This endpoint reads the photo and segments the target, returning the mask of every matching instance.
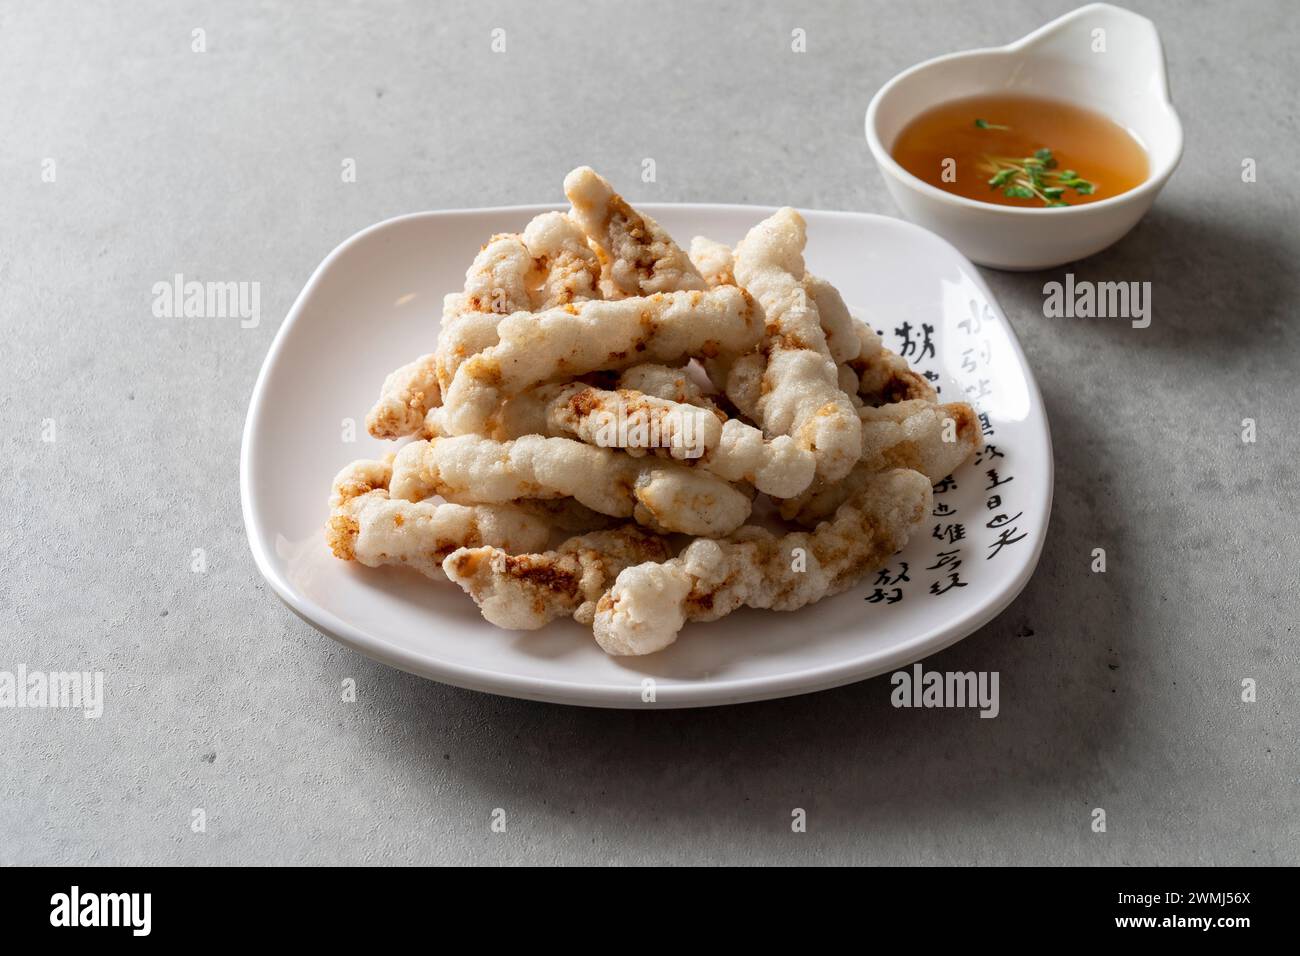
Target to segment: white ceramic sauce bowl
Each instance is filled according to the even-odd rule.
[[[866,112],[866,139],[894,200],[908,219],[943,236],[974,262],[998,269],[1027,270],[1050,268],[1094,254],[1122,238],[1145,214],[1179,162],[1184,144],[1181,124],[1169,96],[1163,49],[1152,21],[1110,4],[1096,3],[1074,10],[1008,46],[946,55],[914,66],[889,81],[876,93]],[[1148,151],[1149,175],[1141,185],[1123,194],[1084,205],[1053,208],[1025,208],[994,205],[950,194],[911,175],[890,155],[895,139],[909,122],[924,111],[946,101],[1000,92],[1012,92],[1064,101],[1102,113],[1128,129]],[[1104,37],[1104,52],[1097,50],[1098,37]]]

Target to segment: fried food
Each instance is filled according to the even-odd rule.
[[[577,383],[561,386],[546,386],[540,397],[544,404],[545,423],[552,433],[568,433],[585,442],[603,447],[622,448],[635,458],[659,448],[675,459],[697,459],[719,446],[724,428],[719,417],[707,408],[660,398],[631,389],[605,390]]]
[[[609,528],[618,523],[618,519],[595,511],[571,498],[550,499],[517,499],[511,504],[518,509],[541,519],[554,531],[559,531],[571,535],[579,535]]]
[[[726,534],[740,526],[750,514],[751,500],[747,493],[713,475],[670,460],[632,457],[615,450],[588,445],[571,439],[529,435],[504,443],[476,435],[415,441],[401,448],[392,465],[391,496],[416,502],[437,494],[453,502],[506,503],[521,499],[573,498],[595,511],[615,517],[630,517],[655,530],[697,534]]]
[[[363,460],[348,465],[335,477],[330,502],[331,516],[327,526],[327,542],[336,557],[370,566],[406,565],[434,579],[443,579],[442,563],[446,556],[464,547],[495,546],[510,551],[531,550],[545,546],[549,533],[548,523],[516,507],[505,505],[472,505],[396,500],[389,497],[390,462]]]
[[[437,339],[436,362],[436,372],[441,396],[450,386],[456,371],[466,360],[497,344],[499,340],[498,327],[505,316],[489,312],[473,312],[460,314],[452,319],[445,317]]]
[[[511,554],[508,549],[489,546],[459,549],[447,556],[442,565],[445,575],[464,589],[480,608],[485,620],[509,630],[535,630],[560,617],[572,615],[579,623],[592,624],[596,603],[624,568],[645,562],[667,560],[672,554],[664,539],[633,524],[618,528],[570,538],[556,550],[539,554]]]
[[[582,230],[570,217],[558,212],[548,212],[535,217],[525,229],[522,239],[542,277],[540,285],[530,297],[531,310],[543,310],[598,297],[601,268],[598,256],[590,247]]]
[[[429,353],[391,373],[384,380],[379,399],[367,415],[366,423],[368,432],[374,437],[382,439],[393,439],[418,433],[421,429],[429,409],[439,404],[440,396],[436,365],[437,353]]]
[[[864,403],[874,406],[914,400],[933,402],[937,401],[937,392],[925,378],[911,369],[905,359],[884,347],[875,331],[865,322],[854,320],[859,345],[857,354],[840,367],[843,387],[849,387]]]
[[[492,237],[476,256],[467,272],[464,288],[461,293],[449,295],[444,302],[444,319],[472,312],[504,314],[530,309],[531,303],[529,291],[530,279],[535,268],[532,256],[519,234],[500,234]]]
[[[452,434],[462,435],[480,431],[502,401],[534,385],[564,376],[571,377],[603,369],[619,369],[644,362],[714,355],[724,351],[742,352],[756,345],[762,336],[762,318],[747,294],[732,286],[712,290],[665,293],[613,301],[596,300],[542,312],[507,316],[497,327],[499,342],[460,364],[444,397],[445,423]]]
[[[717,406],[704,392],[699,383],[691,376],[688,364],[677,367],[651,363],[644,363],[629,367],[620,373],[617,383],[619,387],[631,389],[662,399],[716,410]]]
[[[863,407],[858,410],[863,430],[863,456],[848,476],[834,483],[818,483],[803,494],[781,502],[781,515],[805,525],[812,525],[825,518],[856,493],[878,472],[891,468],[906,468],[922,473],[933,483],[943,480],[983,445],[982,437],[975,411],[966,403],[939,405],[923,400],[909,400],[877,407]]]
[[[721,285],[735,285],[734,266],[734,253],[730,247],[702,236],[697,236],[692,239],[689,252],[689,259],[710,287]]]
[[[833,284],[807,271],[803,217],[787,207],[755,225],[735,248],[697,235],[687,255],[655,221],[634,209],[595,171],[581,166],[564,180],[570,210],[539,214],[519,232],[493,235],[473,258],[462,289],[446,296],[435,348],[387,375],[366,425],[376,439],[412,439],[383,461],[357,461],[340,471],[332,488],[325,540],[337,557],[370,565],[404,565],[459,585],[497,627],[532,631],[566,615],[592,627],[598,646],[612,655],[644,655],[671,645],[687,621],[713,621],[743,606],[791,611],[847,589],[901,548],[931,506],[931,486],[961,466],[983,442],[975,410],[964,403],[938,404],[936,388],[852,314]]]
[[[683,460],[731,482],[745,482],[774,497],[790,498],[804,491],[812,482],[816,465],[811,454],[786,435],[767,441],[759,429],[724,414],[709,403],[696,405],[655,396],[631,389],[604,390],[579,383],[541,386],[505,402],[492,430],[497,438],[510,439],[532,434],[575,438],[597,447],[620,448],[634,458],[652,454]],[[685,388],[665,388],[686,398],[690,394]]]
[[[818,476],[831,482],[848,474],[861,453],[861,432],[852,403],[840,387],[838,370],[829,347],[815,296],[808,289],[802,252],[805,241],[805,224],[800,214],[787,207],[755,226],[738,245],[735,258],[735,280],[758,300],[765,312],[766,328],[762,363],[751,360],[730,367],[726,392],[740,408],[750,410],[767,435],[789,435],[814,455]],[[821,288],[822,299],[830,304],[830,295]]]
[[[610,184],[589,167],[583,166],[572,171],[565,177],[564,190],[572,205],[572,215],[590,240],[606,257],[608,264],[608,277],[617,296],[645,296],[657,293],[705,289],[707,285],[686,254],[656,222],[633,209],[615,192]]]
[[[463,292],[447,296],[444,305],[444,321],[468,313],[491,313],[502,315],[515,312],[551,308],[597,296],[601,269],[598,256],[588,245],[584,233],[572,219],[558,211],[536,216],[521,234],[502,234],[492,237],[475,258],[467,273]]]
[[[535,216],[521,235],[495,235],[479,253],[467,273],[464,291],[446,296],[437,350],[397,369],[386,378],[379,399],[367,417],[367,430],[375,438],[392,439],[420,433],[430,411],[440,406],[442,391],[450,386],[455,370],[468,358],[498,343],[497,327],[504,315],[515,312],[559,307],[597,296],[601,265],[595,252],[587,245],[585,235],[570,218],[556,211]]]
[[[931,483],[917,472],[899,469],[872,475],[832,518],[811,532],[793,532],[780,537],[750,525],[724,541],[698,537],[679,557],[665,562],[648,562],[624,569],[597,605],[593,628],[596,640],[607,653],[618,655],[645,655],[673,644],[686,621],[714,621],[743,606],[792,611],[847,589],[906,545],[912,528],[920,522],[932,503]]]
[[[549,420],[549,409],[560,400],[560,392],[571,394],[583,388],[597,388],[584,382],[536,386],[504,402],[484,431],[490,437],[505,440],[529,434],[546,434],[554,437],[559,434]],[[685,366],[677,368],[648,363],[626,369],[608,384],[618,391],[630,391],[640,393],[648,397],[708,410],[722,422],[727,417],[692,378]],[[425,437],[447,432],[432,430]],[[603,393],[610,389],[596,389]],[[635,447],[650,447],[644,444]]]

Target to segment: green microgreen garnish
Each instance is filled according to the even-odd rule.
[[[1008,126],[992,124],[985,120],[977,118],[974,124],[977,128],[987,130],[1009,130]]]
[[[1015,158],[985,156],[981,169],[993,175],[987,180],[991,189],[1001,188],[1004,196],[1011,198],[1040,199],[1045,206],[1056,207],[1070,205],[1063,198],[1067,189],[1072,189],[1079,195],[1092,195],[1096,189],[1094,184],[1079,177],[1074,170],[1056,170],[1057,163],[1050,149],[1042,148],[1035,151],[1032,157]],[[982,120],[976,120],[976,125],[983,129],[1007,129],[989,124]]]

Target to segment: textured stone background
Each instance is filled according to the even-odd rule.
[[[1043,319],[1041,285],[1061,274],[986,274],[1018,332],[1045,395],[1056,444],[1057,485],[1051,531],[1038,573],[1010,610],[929,666],[1001,671],[1002,716],[892,710],[884,679],[796,699],[699,712],[598,712],[493,698],[400,674],[346,651],[296,618],[259,582],[239,513],[238,443],[251,386],[281,318],[318,261],[352,232],[399,212],[558,200],[563,172],[586,161],[609,173],[635,200],[749,202],[894,213],[862,139],[862,113],[874,89],[903,67],[944,51],[1006,42],[1075,5],[1066,1],[780,5],[680,3],[461,4],[43,3],[0,7],[0,316],[5,334],[0,440],[10,502],[0,527],[0,667],[107,670],[106,713],[97,722],[69,712],[0,710],[0,863],[452,862],[1296,863],[1300,846],[1296,620],[1297,306],[1297,28],[1290,3],[1132,3],[1160,24],[1188,142],[1183,164],[1147,221],[1115,248],[1072,268],[1080,279],[1152,281],[1154,324]],[[150,287],[171,274],[261,281],[263,322],[154,319]],[[1088,572],[1091,548],[1107,548],[1110,573]],[[507,28],[508,54],[489,53],[489,30]],[[809,833],[790,833],[791,807],[808,809]],[[1240,442],[1242,418],[1259,420],[1258,444]],[[808,54],[788,52],[793,27],[807,30]],[[489,832],[491,808],[507,809],[508,833]],[[658,183],[638,183],[644,156],[657,160]],[[355,678],[361,700],[340,703],[339,681]],[[343,156],[357,158],[358,182],[339,182]],[[1108,833],[1090,832],[1090,809],[1107,809]],[[1245,156],[1259,160],[1259,182],[1239,181]],[[1239,701],[1243,677],[1258,680],[1258,703]],[[209,573],[190,573],[194,547],[207,550]],[[208,53],[190,52],[192,28],[207,30]],[[193,807],[206,808],[207,834],[190,832]],[[43,158],[57,160],[57,182],[40,182]],[[57,420],[58,442],[39,440],[44,418]]]

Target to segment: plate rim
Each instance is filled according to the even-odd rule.
[[[364,227],[338,244],[315,268],[280,323],[253,385],[240,444],[240,500],[245,532],[256,567],[279,599],[296,615],[327,636],[379,662],[417,676],[476,691],[548,703],[622,709],[674,709],[715,706],[774,699],[826,690],[878,676],[902,665],[920,661],[964,639],[994,619],[1018,597],[1036,570],[1048,533],[1054,493],[1054,458],[1050,425],[1039,385],[1009,318],[974,264],[942,237],[905,220],[876,213],[800,208],[819,217],[882,221],[943,245],[966,266],[979,291],[996,307],[1025,376],[1028,390],[1038,409],[1046,455],[1047,491],[1038,519],[1042,530],[1026,563],[1011,584],[957,618],[942,623],[885,652],[767,676],[658,686],[654,703],[642,702],[640,681],[631,681],[624,687],[512,674],[436,659],[393,644],[350,623],[299,592],[279,574],[261,534],[251,490],[251,446],[266,405],[263,398],[271,374],[305,302],[334,263],[371,234],[413,219],[519,214],[520,218],[567,207],[551,203],[418,211],[394,216]],[[651,216],[667,211],[696,210],[752,214],[762,219],[780,207],[761,205],[710,203],[638,203]]]

